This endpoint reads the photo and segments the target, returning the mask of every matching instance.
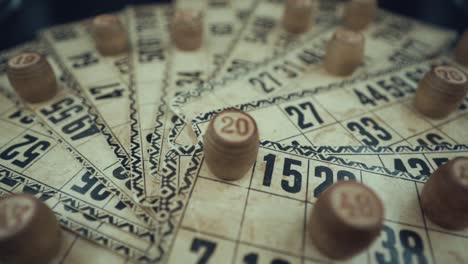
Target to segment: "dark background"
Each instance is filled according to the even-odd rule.
[[[149,2],[168,3],[168,0],[153,1],[135,0],[77,0],[73,1],[67,0],[0,0],[0,27],[1,31],[0,44],[0,50],[2,50],[32,39],[35,37],[37,31],[52,25],[69,22],[93,16],[99,14],[119,10],[130,4],[148,3]],[[405,15],[409,16],[434,24],[454,29],[461,33],[468,25],[468,0],[379,0],[379,6],[388,10]]]

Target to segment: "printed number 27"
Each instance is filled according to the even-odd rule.
[[[297,123],[301,130],[302,129],[306,129],[314,126],[314,122],[305,122],[305,116],[304,111],[309,110],[319,125],[323,123],[324,122],[311,102],[306,102],[299,104],[297,108],[297,106],[289,106],[285,108],[285,110],[289,116],[292,116],[297,115]]]

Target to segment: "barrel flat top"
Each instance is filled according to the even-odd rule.
[[[285,3],[291,8],[309,8],[313,5],[312,0],[289,0]]]
[[[465,73],[458,69],[454,67],[450,66],[446,66],[442,65],[444,66],[438,66],[434,68],[434,71],[438,78],[439,78],[449,83],[456,84],[462,84],[467,83],[468,79]]]
[[[251,116],[243,112],[236,110],[226,110],[216,115],[212,122],[215,133],[223,140],[230,143],[240,143],[245,141],[252,137],[252,136],[257,130],[255,121]]]
[[[109,14],[102,14],[104,15],[99,15],[94,18],[93,21],[93,25],[98,26],[111,26],[119,23],[119,20],[117,16]]]
[[[25,228],[29,224],[33,217],[35,210],[35,205],[33,200],[25,196],[19,195],[15,195],[0,200],[0,240],[13,236],[16,233]]]
[[[335,185],[331,191],[330,196],[332,208],[335,212],[344,222],[353,227],[366,229],[367,228],[373,228],[379,226],[383,220],[383,207],[381,201],[373,191],[365,185],[352,181],[342,181]]]
[[[345,28],[341,27],[335,31],[334,36],[338,41],[347,43],[352,44],[358,44],[362,43],[364,38],[362,34]]]
[[[195,25],[200,23],[202,15],[200,11],[195,10],[191,9],[179,9],[175,11],[173,19],[174,19],[174,23],[188,25]]]
[[[9,67],[17,69],[26,68],[37,63],[38,63],[41,58],[41,54],[34,52],[24,52],[22,53],[17,55],[9,59],[8,64]]]
[[[465,189],[468,191],[468,160],[467,156],[462,158],[454,159],[452,167],[452,171],[454,174],[455,178],[460,185]]]

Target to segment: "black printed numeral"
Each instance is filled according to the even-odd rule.
[[[276,23],[275,20],[269,17],[256,17],[254,20],[254,26],[252,30],[244,39],[245,41],[253,43],[266,43],[268,35],[274,27]]]
[[[53,103],[50,107],[41,109],[40,112],[49,119],[49,121],[55,124],[61,123],[65,120],[71,119],[71,118],[84,110],[83,106],[74,104],[74,100],[71,98],[64,98],[63,100]],[[77,140],[94,135],[95,134],[100,132],[97,127],[92,120],[90,116],[85,113],[85,115],[75,120],[68,122],[62,126],[62,130],[65,134],[70,135],[72,140]]]
[[[51,31],[52,37],[53,35],[54,40],[59,41],[65,41],[77,38],[78,36],[78,34],[72,28],[68,27],[67,28],[63,27],[63,28],[52,29]]]
[[[225,24],[217,24],[211,25],[210,29],[213,34],[216,35],[227,35],[232,34],[233,30],[233,29],[232,25],[228,23],[223,23]]]
[[[254,253],[250,253],[246,255],[245,255],[243,259],[244,264],[257,264],[258,262],[259,257],[258,254]],[[275,258],[269,263],[274,264],[289,264],[289,262],[285,260],[279,258]]]
[[[81,180],[84,184],[81,186],[74,184],[71,188],[72,190],[81,194],[85,195],[89,192],[92,199],[98,201],[102,201],[106,199],[110,194],[106,189],[104,185],[99,183],[98,184],[98,179],[92,176],[91,173],[87,172],[82,175]]]
[[[98,86],[92,87],[89,89],[91,93],[95,98],[96,100],[109,99],[120,97],[122,97],[123,93],[125,89],[121,87],[119,83],[111,83],[113,84],[109,84]]]
[[[179,72],[177,73],[178,79],[176,80],[176,84],[178,87],[182,87],[186,85],[198,85],[203,84],[203,81],[202,76],[203,72],[199,71],[195,71],[193,72]]]
[[[384,128],[381,126],[374,120],[368,117],[362,117],[359,122],[351,122],[347,124],[348,129],[354,132],[356,131],[363,136],[362,142],[367,145],[378,145],[381,139],[383,141],[388,141],[392,139],[392,135]]]
[[[423,137],[425,138],[419,138],[416,140],[418,144],[423,146],[430,145],[449,145],[450,143],[446,141],[445,140],[443,137],[435,133],[428,133],[428,134]]]
[[[235,59],[231,61],[231,65],[227,68],[227,72],[231,73],[234,72],[244,70],[246,70],[253,65],[253,63],[247,60],[239,59]]]
[[[24,168],[27,166],[37,158],[46,150],[48,149],[51,144],[47,141],[39,140],[37,137],[27,134],[23,136],[24,141],[13,145],[7,148],[0,154],[0,158],[4,160],[13,160],[11,163],[19,167]],[[30,146],[24,151],[18,149],[26,146]]]
[[[283,171],[283,175],[289,178],[287,179],[282,178],[281,182],[281,186],[284,191],[291,193],[297,193],[301,191],[302,181],[302,174],[297,170],[291,167],[294,166],[301,166],[302,162],[301,161],[288,158],[285,158],[284,163]],[[274,154],[269,154],[264,157],[264,161],[266,162],[266,166],[264,175],[263,180],[263,185],[269,187],[271,186],[275,163],[276,157]],[[291,184],[290,177],[293,177],[292,186]]]
[[[259,77],[251,78],[249,79],[249,83],[255,87],[255,86],[259,86],[265,93],[268,93],[272,92],[277,89],[277,88],[282,86],[282,83],[274,77],[271,73],[267,72],[262,72],[257,76]]]
[[[313,190],[314,197],[318,197],[323,191],[331,185],[333,184],[334,180],[334,174],[333,170],[328,167],[322,166],[316,166],[314,172],[314,176],[318,178],[323,178],[324,180]],[[344,170],[338,170],[337,174],[336,175],[338,181],[343,180],[356,180],[356,177],[352,172]]]
[[[431,174],[431,170],[429,166],[424,160],[417,158],[409,158],[407,161],[409,168],[418,170],[417,171],[417,173],[410,173],[415,179],[419,179],[422,177],[427,177]],[[394,161],[394,165],[395,169],[401,171],[405,172],[409,172],[407,167],[403,161],[402,159],[396,158]]]
[[[395,264],[400,263],[399,258],[399,254],[401,254],[403,258],[403,263],[415,263],[424,264],[428,262],[424,254],[424,246],[423,241],[419,234],[413,231],[405,229],[398,231],[399,239],[399,243],[403,249],[400,253],[397,246],[397,242],[394,230],[388,226],[384,226],[382,231],[383,235],[380,236],[384,238],[381,245],[387,252],[381,252],[379,251],[375,253],[375,258],[379,264]]]
[[[366,87],[369,94],[367,94],[363,92],[356,89],[353,89],[354,92],[363,106],[369,104],[373,106],[376,106],[378,101],[382,101],[389,102],[389,101],[388,97],[382,94],[370,85],[367,85]]]
[[[98,58],[94,56],[95,55],[90,52],[87,52],[73,56],[71,56],[70,55],[69,60],[72,61],[72,66],[77,69],[86,67],[92,65],[96,64],[99,62]]]
[[[297,124],[301,129],[305,129],[313,127],[315,123],[320,125],[324,122],[323,120],[318,113],[318,112],[312,103],[313,102],[305,102],[303,103],[302,103],[297,106],[289,106],[285,108],[286,113],[290,116],[294,116],[297,115]],[[304,111],[310,111],[315,120],[314,121],[306,122],[305,120],[305,116]]]
[[[216,243],[211,241],[205,240],[198,238],[194,238],[193,240],[190,248],[191,252],[197,253],[203,250],[203,251],[200,257],[197,262],[197,264],[207,264],[210,258],[213,254],[217,247]]]
[[[21,110],[19,110],[11,114],[8,118],[13,120],[18,119],[19,122],[26,125],[31,124],[34,120],[32,115],[27,115]]]

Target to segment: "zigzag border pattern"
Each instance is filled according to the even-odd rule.
[[[254,66],[225,76],[221,79],[217,80],[212,80],[176,97],[171,103],[171,108],[182,118],[186,120],[187,118],[180,108],[182,106],[192,99],[221,88],[227,84],[238,80],[249,73],[264,67],[270,64],[274,61],[278,60],[290,53],[292,49],[303,49],[305,45],[309,42],[305,41],[292,46],[290,49],[279,52],[259,63],[254,64]],[[319,86],[313,89],[306,89],[309,90],[317,90],[316,93],[320,92],[320,90],[324,91],[353,84],[362,81],[399,71],[403,67],[411,66],[426,60],[428,58],[414,58],[414,61],[408,63],[403,65],[399,65],[391,66],[385,69],[375,72],[367,73],[363,73],[354,77],[354,78],[338,82],[323,86]],[[446,50],[453,40],[452,38],[433,54],[428,54],[429,59],[435,55],[445,50]],[[415,21],[402,16],[398,16],[399,19],[407,21],[409,23],[415,23]],[[381,10],[380,13],[384,16],[389,16],[386,11]],[[313,39],[313,35],[309,40]]]
[[[58,54],[50,40],[43,35],[42,38],[51,51],[50,53],[53,58],[58,64],[63,72],[64,81],[68,87],[70,87],[81,100],[81,103],[87,107],[89,114],[94,122],[98,127],[100,131],[105,137],[108,144],[113,149],[114,153],[121,162],[124,168],[129,168],[129,158],[124,148],[113,133],[109,126],[96,108],[91,102],[84,94],[83,89],[74,75],[71,70],[67,68],[65,62]],[[59,27],[61,28],[67,28],[67,26],[72,27],[72,25],[65,25]],[[55,29],[60,29],[58,27]]]
[[[42,120],[35,115],[35,121],[39,123],[57,142],[61,143],[74,158],[84,166],[91,175],[92,177],[96,177],[106,188],[109,191],[115,195],[125,204],[143,221],[151,225],[152,220],[148,216],[146,212],[135,204],[131,199],[124,194],[117,188],[99,171],[84,157],[79,153],[67,142],[61,137],[48,128],[44,120]],[[46,51],[45,47],[40,42],[34,42],[18,48],[10,50],[0,55],[4,57],[9,57],[13,54],[26,50],[33,50]],[[1,87],[0,92],[4,94],[11,99],[22,109],[27,109],[17,97],[13,95],[11,91],[6,90],[5,88]],[[28,113],[33,113],[33,111],[27,110]]]
[[[132,183],[133,189],[136,190],[136,195],[140,202],[146,202],[150,204],[156,204],[158,200],[150,201],[150,198],[145,196],[145,177],[150,175],[144,175],[143,166],[143,145],[141,139],[140,122],[138,113],[137,94],[138,92],[135,86],[135,75],[131,74],[131,81],[130,98],[131,102],[130,109],[131,131],[130,143],[131,151]],[[158,111],[155,122],[155,128],[152,137],[151,143],[152,147],[150,148],[154,156],[160,155],[161,149],[158,143],[162,140],[163,136],[159,131],[161,127],[165,124],[159,120],[164,116],[164,101],[162,101],[160,106],[158,106]],[[163,9],[159,8],[153,10],[153,16],[155,19],[155,23],[162,23],[158,13],[163,12],[163,16],[167,15],[168,10]],[[136,8],[129,8],[127,15],[133,18],[128,18],[129,26],[133,23],[137,23],[131,19],[138,19],[137,15],[131,12],[136,12]],[[162,89],[162,96],[166,95],[166,85]],[[151,158],[150,161],[152,163]]]
[[[133,234],[138,237],[146,240],[149,242],[155,242],[156,239],[151,230],[132,223],[114,214],[111,215],[104,210],[69,195],[62,191],[35,180],[23,174],[14,171],[0,164],[0,178],[4,179],[8,179],[8,181],[16,186],[20,184],[24,185],[22,189],[26,192],[31,192],[34,194],[39,193],[46,197],[54,197],[65,207],[81,213],[94,221],[98,221],[112,225],[122,230]]]

